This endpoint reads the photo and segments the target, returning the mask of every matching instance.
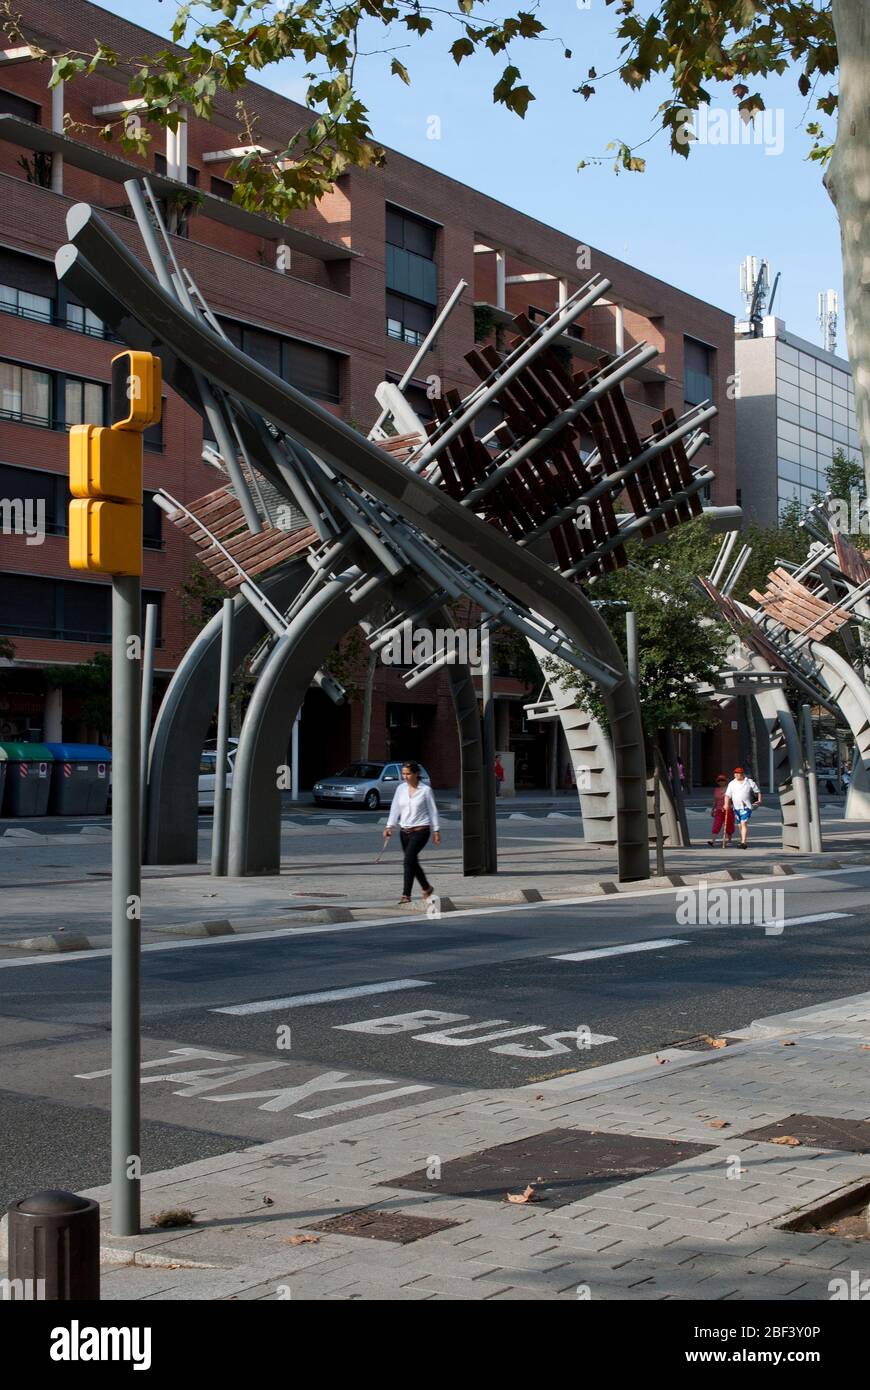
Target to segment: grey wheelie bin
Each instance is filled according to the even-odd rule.
[[[54,758],[52,781],[48,805],[49,814],[58,815],[105,814],[107,809],[111,752],[100,745],[63,743],[45,744]]]
[[[37,743],[0,742],[0,750],[5,751],[6,769],[6,783],[3,806],[4,814],[11,817],[43,816],[47,813],[50,790],[53,756],[46,745]]]

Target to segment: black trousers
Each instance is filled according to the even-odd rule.
[[[424,891],[429,891],[430,885],[423,869],[418,861],[418,857],[430,838],[430,827],[417,830],[401,830],[400,836],[404,854],[404,879],[403,894],[406,898],[411,896],[414,880],[416,879]]]

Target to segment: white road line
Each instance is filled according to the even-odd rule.
[[[840,912],[831,912],[829,913],[817,914],[786,919],[781,923],[775,924],[786,927],[851,917],[855,914]]]
[[[145,944],[141,953],[211,948],[248,942],[274,941],[282,938],[361,931],[377,928],[402,928],[421,920],[419,912],[406,917],[378,919],[343,924],[296,927],[258,932],[239,932],[233,935]],[[601,909],[623,901],[672,896],[687,889],[664,887],[622,892],[604,899],[596,893],[563,899],[547,900],[540,903],[504,904],[479,908],[459,908],[439,921],[443,927],[458,926],[468,918],[546,910],[562,910],[573,907]],[[110,957],[110,948],[94,948],[88,951],[49,953],[0,961],[0,969],[36,965],[77,962]],[[837,869],[811,869],[791,876],[784,881],[794,885],[801,880],[827,879],[870,872],[870,864],[859,864]],[[753,883],[771,885],[770,873],[742,879],[743,887]],[[0,948],[10,946],[9,942],[0,942]]]
[[[224,1007],[212,1008],[208,1011],[239,1016],[275,1011],[314,1004],[362,997],[430,986],[432,982],[412,979],[405,979],[377,983],[363,986],[342,988]]]
[[[657,940],[597,949],[581,952],[550,957],[550,959],[568,961],[584,961],[625,954],[659,949],[689,943],[683,939],[660,939]]]

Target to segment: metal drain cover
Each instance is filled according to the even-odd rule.
[[[407,1174],[379,1185],[390,1187],[505,1202],[507,1194],[521,1194],[529,1184],[535,1189],[535,1199],[554,1209],[709,1151],[714,1145],[630,1135],[571,1129],[557,1129],[444,1162],[439,1179],[429,1179],[424,1171]]]
[[[307,1227],[308,1230],[348,1235],[403,1244],[411,1243],[434,1233],[462,1224],[457,1222],[363,1208],[344,1213]]]
[[[870,1153],[870,1121],[843,1119],[834,1117],[794,1114],[778,1122],[746,1132],[738,1137],[766,1141],[771,1141],[783,1136],[793,1136],[803,1145],[824,1149],[864,1154]]]

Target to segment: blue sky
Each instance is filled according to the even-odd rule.
[[[612,66],[616,55],[614,8],[596,0],[543,0],[537,15],[574,53],[567,62],[558,43],[517,43],[510,55],[537,96],[524,121],[491,101],[490,92],[506,60],[484,54],[456,66],[446,49],[460,31],[447,23],[421,43],[402,28],[389,41],[412,74],[410,88],[389,73],[389,58],[375,53],[358,64],[357,84],[378,140],[683,289],[738,315],[743,311],[738,282],[738,265],[748,253],[767,257],[781,278],[774,309],[792,331],[818,343],[817,293],[836,288],[841,306],[838,351],[845,356],[840,245],[837,216],[823,187],[819,165],[807,161],[810,142],[803,129],[813,112],[797,91],[794,75],[767,80],[760,89],[773,116],[765,144],[697,143],[687,161],[673,155],[661,135],[643,148],[648,170],[643,174],[612,173],[612,161],[578,172],[578,160],[602,154],[612,138],[636,144],[654,132],[654,107],[667,95],[664,85],[632,93],[616,78],[607,78],[589,103],[572,92],[593,65],[600,74]],[[285,63],[255,79],[298,100],[304,89],[301,65]],[[137,0],[136,22],[166,34],[176,9],[170,0]],[[713,106],[724,110],[737,104],[727,85],[713,92]],[[492,15],[514,14],[520,3],[495,0]],[[440,118],[440,139],[429,138],[433,115]],[[129,17],[129,5],[110,3],[103,7]],[[371,30],[371,48],[383,48],[384,34]]]

